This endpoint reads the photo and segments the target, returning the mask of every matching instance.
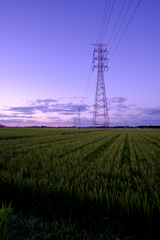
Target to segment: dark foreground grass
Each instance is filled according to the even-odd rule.
[[[49,221],[40,217],[29,215],[24,215],[20,213],[15,214],[12,209],[10,203],[8,207],[2,203],[2,207],[0,210],[0,239],[6,240],[10,240],[14,239],[16,240],[27,239],[25,240],[33,239],[37,240],[46,239],[79,239],[81,240],[86,239],[91,240],[89,239],[105,240],[103,239],[114,240],[122,240],[129,239],[131,240],[135,238],[129,237],[120,238],[121,232],[124,227],[120,226],[117,222],[118,229],[118,233],[114,233],[107,218],[104,218],[102,222],[106,222],[106,227],[99,227],[99,231],[93,235],[91,231],[89,233],[86,231],[79,228],[78,224],[73,223],[71,219],[65,221],[63,218],[55,219],[55,218]]]

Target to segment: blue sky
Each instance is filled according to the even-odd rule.
[[[0,123],[9,126],[19,126],[40,125],[55,126],[68,126],[73,125],[73,122],[78,113],[78,108],[81,107],[81,125],[90,125],[92,121],[95,94],[97,71],[92,72],[93,43],[96,43],[100,27],[103,14],[107,0],[85,0],[80,1],[68,0],[13,0],[0,0]],[[113,10],[108,24],[106,28],[108,14],[104,26],[103,43],[107,44],[109,63],[109,71],[104,74],[109,113],[110,125],[139,125],[160,124],[160,73],[159,69],[160,59],[160,29],[159,25],[160,21],[160,1],[156,0],[142,0],[120,43],[114,53],[114,51],[139,1],[140,0],[126,0],[123,11],[111,40],[110,39],[113,30],[118,16],[125,0],[108,0],[108,4],[113,5]],[[129,5],[131,6],[123,22],[124,15]]]

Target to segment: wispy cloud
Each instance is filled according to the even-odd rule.
[[[5,118],[13,118],[11,119],[16,118],[34,118],[36,117],[23,115],[12,114],[14,115],[4,114],[0,114],[0,118],[4,119]]]
[[[66,124],[73,125],[74,120],[78,113],[78,108],[80,108],[81,124],[84,125],[92,125],[93,110],[93,106],[82,102],[82,98],[80,97],[81,102],[75,103],[78,97],[74,97],[67,102],[65,101],[70,99],[69,98],[57,99],[50,99],[52,98],[45,99],[27,100],[23,100],[23,106],[16,107],[12,106],[10,107],[6,107],[0,110],[0,122],[5,124],[10,123],[19,123],[32,124],[36,125],[41,123],[46,125],[51,124],[58,124],[62,125]],[[109,117],[111,125],[117,124],[124,125],[126,121],[128,125],[160,124],[160,107],[143,107],[137,104],[133,103],[129,103],[128,99],[124,97],[114,97],[109,99],[108,98],[108,103]]]
[[[26,115],[34,114],[36,109],[34,108],[36,107],[9,107],[11,108],[3,109],[3,111],[10,111],[16,113],[21,113],[28,114]]]
[[[152,115],[150,116],[156,115],[160,116],[160,108],[137,108],[136,110],[140,112],[142,114],[144,114],[149,116]]]
[[[122,110],[116,111],[112,114],[111,118],[112,124],[116,124],[123,125],[127,122],[127,125],[135,125],[133,126],[140,125],[160,125],[160,108],[158,107],[156,108],[128,108],[128,109],[125,113],[122,108]]]
[[[127,99],[128,98],[120,97],[112,97],[114,98],[110,98],[108,99],[109,103],[121,103],[126,101]]]
[[[16,107],[12,107],[5,109],[2,110],[5,111],[10,111],[16,113],[22,113],[28,115],[32,115],[39,111],[43,113],[57,113],[65,115],[70,115],[77,114],[78,108],[80,108],[81,112],[86,112],[88,111],[90,106],[87,104],[82,104],[84,103],[78,104],[74,104],[73,102],[65,103],[61,103],[56,100],[52,99],[46,99],[44,100],[38,99],[34,101],[27,101],[27,105],[31,105],[30,106]]]
[[[50,105],[48,104],[58,102],[58,100],[52,99],[36,99],[35,101],[33,100],[27,101],[27,104],[32,106],[41,105]]]

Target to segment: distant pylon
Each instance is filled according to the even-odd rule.
[[[81,124],[80,123],[80,108],[78,108],[78,125],[79,129]]]
[[[75,117],[73,121],[73,127],[76,127],[77,123],[77,117]]]
[[[107,61],[108,61],[107,56],[107,50],[103,48],[103,47],[107,46],[104,44],[92,44],[97,47],[94,49],[93,56],[93,69],[94,71],[94,67],[98,67],[97,83],[96,90],[94,108],[93,117],[93,121],[92,123],[93,127],[100,126],[110,127],[109,126],[109,119],[107,103],[106,92],[105,87],[104,76],[103,72],[108,70]],[[98,60],[98,65],[94,65],[94,60]],[[94,55],[98,54],[97,55],[97,56]]]

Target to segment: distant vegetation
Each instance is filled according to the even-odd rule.
[[[74,227],[70,233],[74,239],[85,239],[75,234],[76,229],[83,229],[93,236],[100,236],[107,229],[111,229],[108,233],[111,239],[117,239],[118,237],[135,236],[135,239],[150,239],[160,233],[160,130],[130,129],[119,130],[107,129],[55,129],[5,128],[0,130],[0,201],[7,205],[11,202],[14,214],[21,214],[26,217],[28,213],[36,218],[42,218],[55,224],[55,219],[68,219],[67,221],[73,223]],[[52,232],[49,239],[54,239]],[[42,238],[33,238],[36,239],[44,239],[44,235]],[[120,228],[123,226],[124,227],[120,232]]]

